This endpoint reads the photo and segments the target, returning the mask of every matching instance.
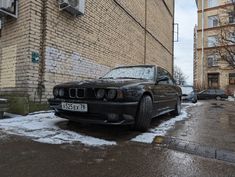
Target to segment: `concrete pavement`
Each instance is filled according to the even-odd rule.
[[[117,142],[117,144],[112,146],[107,146],[91,147],[77,142],[62,144],[47,144],[33,141],[27,137],[11,135],[5,131],[0,131],[0,176],[3,177],[100,177],[157,177],[155,176],[178,177],[184,176],[191,177],[235,177],[235,163],[231,162],[225,158],[220,159],[210,156],[214,150],[225,150],[225,152],[234,152],[235,129],[234,102],[229,102],[208,101],[198,106],[188,108],[189,118],[178,122],[162,137],[156,137],[154,141],[150,144],[129,141],[141,133],[131,131],[126,127],[112,127],[72,124],[65,121],[56,124],[58,129],[67,130],[98,138]],[[152,122],[152,128],[157,126],[172,119],[168,114],[157,119]],[[185,147],[191,147],[191,152]],[[231,153],[226,155],[231,158]],[[217,151],[213,152],[217,154]]]

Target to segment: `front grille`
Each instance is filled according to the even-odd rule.
[[[76,89],[75,88],[71,88],[70,90],[69,88],[69,97],[72,98],[76,98]]]
[[[85,96],[85,89],[77,89],[77,93],[76,91],[77,95],[77,98],[84,98]]]
[[[95,92],[93,88],[70,88],[65,90],[68,92],[64,94],[66,95],[65,98],[78,99],[93,99],[97,98],[95,96]]]

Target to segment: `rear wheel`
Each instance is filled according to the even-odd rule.
[[[198,99],[197,101],[197,98],[193,98],[192,103],[197,103]]]
[[[140,102],[139,107],[136,118],[135,123],[135,129],[139,131],[144,131],[148,130],[149,127],[151,122],[152,114],[152,109],[153,105],[152,100],[150,96],[146,95],[145,97],[144,95]]]
[[[176,116],[180,115],[181,111],[181,100],[182,99],[178,98],[176,103],[174,111],[172,111],[172,115]]]

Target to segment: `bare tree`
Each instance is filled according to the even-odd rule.
[[[188,77],[185,75],[181,69],[182,68],[180,68],[177,66],[175,66],[174,69],[174,76],[173,74],[174,78],[174,79],[178,85],[184,85],[185,84]]]
[[[231,2],[221,10],[220,15],[218,18],[218,29],[216,42],[214,44],[215,48],[214,51],[221,59],[222,60],[226,61],[229,65],[231,67],[235,69],[235,1],[231,1]]]

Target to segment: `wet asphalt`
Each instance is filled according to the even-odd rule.
[[[235,177],[235,162],[233,157],[235,149],[235,103],[224,101],[209,101],[200,106],[189,108],[189,119],[179,122],[163,137],[156,137],[152,144],[147,144],[128,141],[139,134],[139,132],[131,131],[129,127],[117,127],[85,125],[63,122],[57,125],[62,129],[70,130],[94,137],[110,140],[116,140],[117,146],[89,147],[78,143],[58,145],[54,145],[38,143],[24,137],[9,135],[0,131],[0,177],[101,177],[154,177],[159,176],[174,177],[178,176],[189,177],[199,176],[206,177]],[[155,127],[161,123],[172,118],[167,115],[154,120],[151,127]]]

